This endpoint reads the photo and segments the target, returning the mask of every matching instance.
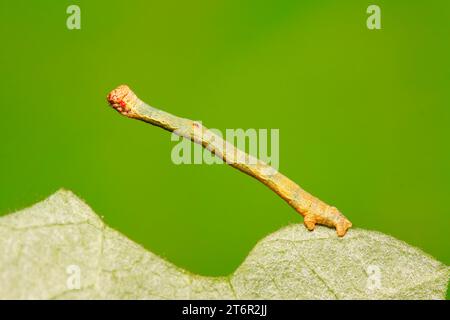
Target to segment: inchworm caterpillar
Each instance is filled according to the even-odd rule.
[[[348,228],[352,226],[351,222],[334,207],[327,204],[307,192],[291,180],[274,169],[264,162],[236,148],[231,144],[203,126],[198,122],[176,116],[150,106],[142,101],[125,85],[121,85],[108,94],[107,99],[112,107],[125,116],[143,121],[177,134],[201,145],[233,167],[257,179],[269,187],[304,217],[304,223],[308,230],[314,230],[316,223],[336,228],[338,236],[344,236]]]

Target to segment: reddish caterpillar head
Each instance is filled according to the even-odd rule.
[[[131,90],[128,86],[124,85],[120,85],[120,86],[113,90],[108,94],[107,99],[109,103],[112,107],[123,115],[127,116],[131,116],[132,108],[136,102],[137,98],[135,94]]]

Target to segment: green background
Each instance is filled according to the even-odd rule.
[[[338,207],[357,227],[385,232],[420,248],[450,265],[449,197],[450,193],[450,1],[210,1],[34,1],[2,0],[0,13],[1,36],[0,215],[31,205],[64,186],[86,200],[107,223],[151,251],[188,270],[205,275],[224,275],[233,272],[260,238],[290,223],[301,223],[303,218],[262,184],[225,165],[173,165],[170,156],[175,142],[170,141],[170,134],[158,128],[124,118],[107,106],[105,99],[108,91],[125,82],[146,102],[178,115],[198,120],[212,128],[280,128],[280,171],[323,200]],[[368,30],[366,8],[371,4],[380,5],[382,14],[382,30]],[[81,6],[81,30],[68,30],[66,9],[71,3]]]

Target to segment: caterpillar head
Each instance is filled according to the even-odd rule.
[[[133,107],[137,101],[137,97],[134,93],[128,86],[124,85],[120,85],[115,89],[110,92],[107,97],[107,100],[112,107],[123,115],[127,116],[131,116]]]

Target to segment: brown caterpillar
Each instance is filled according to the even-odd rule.
[[[334,207],[327,204],[307,192],[291,180],[264,162],[236,148],[231,144],[197,122],[176,116],[148,105],[142,101],[124,84],[109,93],[107,99],[111,106],[123,115],[149,123],[175,133],[201,145],[233,167],[259,180],[275,192],[304,217],[304,224],[310,231],[318,224],[336,228],[338,236],[343,236],[353,224]]]

